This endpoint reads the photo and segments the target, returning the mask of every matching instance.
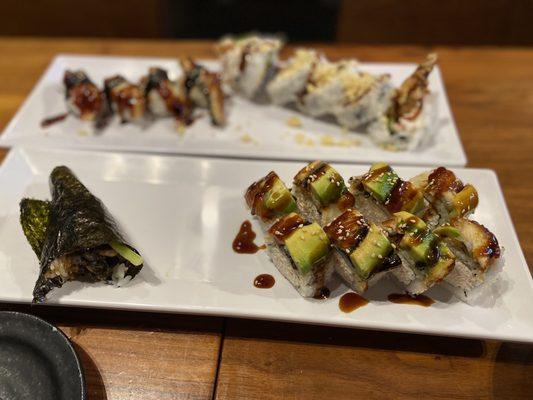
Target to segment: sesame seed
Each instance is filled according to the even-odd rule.
[[[380,254],[379,253],[377,257],[380,259],[383,259],[383,256]]]

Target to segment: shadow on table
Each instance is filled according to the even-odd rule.
[[[531,398],[533,391],[533,346],[525,344],[513,343],[502,343],[499,348],[496,354],[494,368],[492,376],[492,398],[497,400],[502,399],[524,399]]]
[[[276,341],[284,341],[336,346],[356,347],[432,354],[436,355],[470,357],[476,358],[486,355],[485,342],[480,340],[400,333],[320,326],[264,321],[258,321],[239,319],[228,319],[225,333],[226,337],[261,339]]]
[[[218,333],[222,331],[222,318],[164,313],[142,312],[83,308],[45,305],[8,304],[0,303],[0,310],[24,312],[38,316],[53,324],[70,327],[101,327],[123,329],[166,331],[197,331],[203,333]]]
[[[106,392],[103,380],[96,364],[87,352],[78,344],[73,342],[73,345],[81,361],[84,371],[87,393],[87,400],[107,400]]]

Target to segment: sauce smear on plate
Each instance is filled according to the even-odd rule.
[[[268,289],[273,287],[275,283],[275,280],[273,276],[269,274],[262,274],[257,276],[254,280],[254,286],[257,288],[264,289]]]
[[[339,301],[339,309],[345,313],[349,313],[355,310],[368,304],[369,302],[368,300],[356,293],[352,292],[348,292],[341,297]]]
[[[41,122],[41,127],[44,128],[64,120],[67,118],[68,114],[69,113],[64,113],[58,115],[43,119]]]
[[[250,221],[246,220],[241,225],[240,229],[235,238],[232,245],[233,250],[237,253],[244,254],[253,254],[262,249],[266,249],[266,245],[257,246],[254,242],[256,235],[252,228]]]
[[[412,304],[427,307],[431,306],[431,305],[436,302],[432,299],[424,295],[411,296],[407,294],[390,294],[387,299],[391,302],[399,304]]]

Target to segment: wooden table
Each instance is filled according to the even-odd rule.
[[[14,309],[32,312],[58,324],[74,342],[86,369],[90,399],[257,399],[405,399],[409,398],[436,399],[524,399],[533,397],[533,346],[486,341],[459,339],[242,320],[94,310],[81,310],[7,305],[3,304],[0,309]],[[452,107],[471,167],[493,168],[498,174],[529,265],[533,265],[533,186],[530,181],[533,172],[533,49],[475,48],[359,47],[343,46],[319,46],[332,58],[354,56],[365,61],[418,61],[430,50],[437,50]],[[213,57],[210,43],[205,42],[27,39],[0,38],[0,128],[5,127],[54,55],[61,52],[172,57],[187,55],[195,57]]]

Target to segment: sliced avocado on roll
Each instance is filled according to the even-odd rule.
[[[408,212],[404,211],[401,211],[393,214],[397,222],[397,226],[401,232],[407,232],[414,233],[426,230],[427,226],[425,222],[420,218]]]
[[[400,247],[409,251],[410,255],[416,262],[418,264],[428,265],[433,263],[435,259],[435,247],[437,240],[437,236],[427,230],[426,232],[408,233],[405,234],[400,242]]]
[[[362,178],[362,184],[366,191],[370,193],[375,199],[381,203],[385,203],[395,186],[399,180],[398,176],[388,164],[382,163],[377,163],[372,165],[369,172]]]
[[[460,231],[456,228],[449,225],[444,225],[434,229],[433,232],[436,235],[440,237],[457,238],[461,237],[461,235]]]
[[[371,224],[367,235],[355,250],[350,255],[350,259],[357,272],[361,278],[366,279],[381,267],[393,249],[391,243],[381,230],[375,224]]]
[[[346,187],[343,179],[335,169],[328,165],[326,165],[317,179],[309,183],[309,187],[314,197],[324,206],[328,205],[335,202],[339,199]]]
[[[278,215],[284,215],[296,210],[296,204],[290,192],[283,182],[277,177],[273,181],[271,187],[264,196],[264,206],[268,209],[274,211]]]
[[[301,273],[305,274],[311,271],[314,266],[321,263],[328,257],[330,250],[330,242],[327,236],[321,227],[316,223],[303,226],[293,231],[285,240],[285,246],[293,261]]]
[[[428,278],[433,282],[439,282],[444,279],[455,266],[455,258],[453,254],[449,248],[443,243],[439,242],[437,246],[439,257],[436,263],[429,268],[428,273]]]

